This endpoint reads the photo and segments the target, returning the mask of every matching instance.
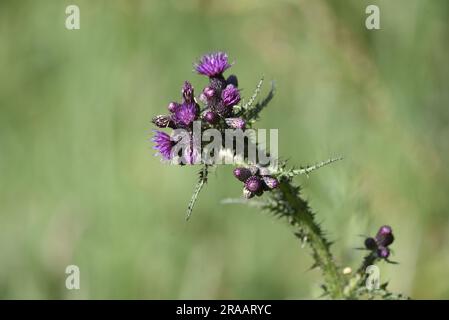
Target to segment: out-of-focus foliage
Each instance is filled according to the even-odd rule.
[[[212,172],[189,223],[183,219],[199,168],[163,166],[155,156],[150,143],[152,115],[164,112],[168,102],[179,98],[182,82],[189,78],[198,90],[208,81],[192,72],[192,61],[205,52],[224,49],[236,63],[231,70],[238,75],[243,95],[248,97],[262,75],[277,82],[277,95],[263,113],[258,127],[279,128],[279,153],[299,166],[343,154],[345,160],[305,177],[297,178],[335,243],[335,254],[343,265],[355,267],[364,253],[351,249],[362,245],[360,234],[372,234],[382,223],[393,226],[396,238],[393,257],[400,265],[381,264],[381,281],[390,281],[390,289],[417,298],[449,298],[448,264],[449,220],[449,142],[449,58],[449,2],[445,0],[414,0],[188,1],[49,1],[0,1],[0,298],[311,298],[319,296],[319,272],[307,271],[312,262],[286,225],[249,207],[219,205],[220,199],[239,196],[241,191],[227,166]],[[378,4],[381,11],[381,31],[368,31],[364,25],[366,5]],[[81,269],[81,290],[68,291],[65,287],[65,266],[76,263]],[[81,9],[81,30],[65,30],[65,6],[76,3]]]

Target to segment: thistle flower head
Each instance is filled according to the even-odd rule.
[[[233,171],[234,176],[239,180],[243,182],[247,182],[246,181],[251,175],[251,171],[247,168],[241,167],[237,167],[239,168],[235,168]]]
[[[187,103],[189,102],[184,102],[186,103],[181,104],[176,110],[173,116],[173,120],[176,125],[180,127],[187,127],[191,125],[198,117],[199,113],[199,109],[197,104],[193,102]]]
[[[262,190],[263,185],[261,180],[259,177],[255,176],[252,176],[248,178],[245,183],[245,188],[253,193],[257,193]]]
[[[172,152],[173,142],[170,137],[170,136],[164,132],[156,130],[154,130],[155,134],[152,140],[155,144],[154,149],[158,150],[158,152],[162,157],[162,158],[166,160],[170,160],[172,157],[171,150]]]
[[[194,65],[196,71],[200,74],[205,75],[209,77],[214,77],[221,76],[223,72],[231,66],[228,62],[228,57],[226,53],[222,52],[214,52],[216,53],[207,54],[202,57],[199,62]]]
[[[239,91],[233,84],[228,84],[222,91],[221,95],[224,105],[228,106],[228,107],[236,105],[240,100],[241,99]]]

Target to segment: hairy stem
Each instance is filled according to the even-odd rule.
[[[300,239],[308,244],[312,251],[312,254],[315,261],[314,267],[319,267],[322,271],[325,282],[324,289],[329,296],[334,299],[344,299],[344,292],[345,280],[340,272],[338,267],[330,251],[330,247],[331,243],[327,240],[320,226],[315,220],[315,216],[308,205],[307,201],[300,196],[298,187],[292,185],[291,180],[283,180],[280,184],[278,195],[288,208],[288,210],[283,210],[277,212],[290,218],[291,224],[298,228],[296,234]]]

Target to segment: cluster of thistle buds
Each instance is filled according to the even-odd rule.
[[[244,183],[243,194],[245,198],[249,199],[255,196],[260,196],[266,191],[271,191],[279,186],[279,181],[274,176],[270,175],[270,171],[267,167],[251,166],[249,168],[241,167],[235,168],[233,172],[235,177],[239,180]]]
[[[370,237],[366,238],[365,243],[365,248],[377,254],[377,257],[384,259],[387,259],[390,255],[390,251],[389,246],[393,243],[394,239],[392,228],[387,225],[383,225],[378,231],[375,237]]]
[[[231,128],[244,130],[246,126],[246,122],[243,118],[238,116],[238,109],[237,105],[241,99],[237,77],[234,75],[224,78],[223,72],[232,66],[228,61],[227,53],[219,52],[204,55],[194,66],[196,72],[209,78],[209,84],[202,90],[197,99],[194,94],[194,89],[190,82],[186,81],[183,86],[181,91],[182,99],[181,103],[175,102],[169,103],[168,108],[169,114],[155,116],[151,121],[159,128],[183,129],[192,132],[193,122],[200,118],[203,120],[202,125],[207,127],[221,129]],[[173,156],[171,153],[174,144],[169,135],[164,132],[156,130],[153,140],[156,149],[163,159],[170,160]],[[187,164],[194,164],[194,159],[193,152],[188,150],[187,153],[183,155]],[[204,107],[200,107],[199,102],[203,103]]]

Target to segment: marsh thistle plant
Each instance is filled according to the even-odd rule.
[[[312,267],[321,270],[323,296],[333,299],[401,299],[406,297],[388,291],[386,282],[373,289],[365,285],[368,279],[367,268],[380,262],[393,263],[390,259],[392,252],[390,246],[394,243],[393,229],[387,225],[382,226],[374,237],[366,237],[359,247],[367,253],[359,268],[353,270],[338,265],[331,252],[331,243],[308,203],[301,194],[301,188],[293,179],[299,175],[308,175],[314,171],[342,159],[337,157],[309,166],[291,167],[286,161],[276,158],[274,162],[262,163],[255,159],[249,159],[246,145],[244,151],[234,163],[233,174],[236,180],[236,190],[240,189],[241,198],[224,202],[235,202],[253,205],[276,216],[284,218],[293,227],[295,236],[305,245],[309,247],[314,263]],[[208,153],[209,157],[204,157],[206,145],[201,138],[195,135],[195,127],[205,130],[213,129],[218,137],[224,137],[229,130],[235,130],[243,134],[254,127],[262,111],[271,101],[276,91],[273,82],[267,96],[259,98],[263,83],[263,77],[258,83],[252,95],[246,100],[241,96],[237,75],[224,76],[232,66],[227,54],[222,51],[203,55],[194,65],[195,72],[209,79],[208,86],[197,92],[190,82],[186,81],[181,85],[180,100],[169,102],[165,112],[152,118],[152,122],[158,129],[154,131],[154,148],[163,161],[180,165],[196,165],[200,167],[198,180],[191,199],[187,207],[186,219],[190,218],[195,203],[201,190],[207,182],[210,169],[222,163],[217,160],[225,153],[235,156],[236,151],[221,142],[220,148]],[[256,142],[252,146],[260,147]]]

